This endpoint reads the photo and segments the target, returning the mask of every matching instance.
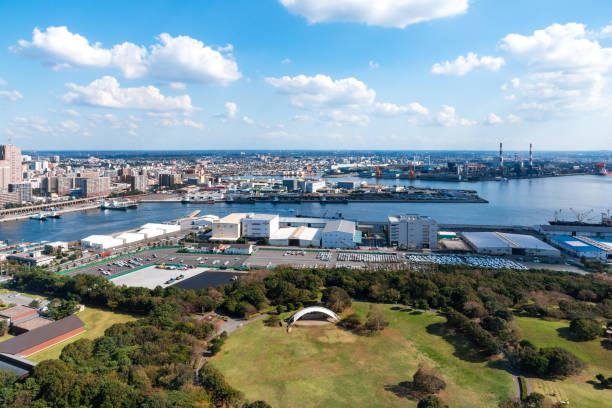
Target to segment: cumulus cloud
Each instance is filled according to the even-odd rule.
[[[157,38],[158,42],[149,48],[129,42],[114,45],[110,48],[105,48],[99,43],[90,43],[88,39],[77,33],[70,32],[66,26],[51,26],[42,31],[38,27],[34,29],[31,41],[19,40],[18,45],[10,48],[13,52],[51,62],[54,68],[64,68],[70,66],[89,68],[114,68],[120,71],[123,77],[130,79],[148,76],[159,79],[180,82],[192,82],[219,85],[226,85],[239,79],[241,75],[231,53],[234,48],[230,45],[215,49],[196,39],[186,36],[173,36],[162,32]]]
[[[225,104],[226,116],[229,118],[233,118],[235,117],[238,110],[237,104],[234,102],[226,102]]]
[[[475,53],[470,52],[465,56],[459,56],[455,61],[446,61],[442,63],[437,63],[432,66],[431,72],[435,74],[439,74],[456,75],[461,76],[473,70],[482,69],[490,71],[497,71],[505,64],[505,60],[501,57],[484,56],[480,57]]]
[[[375,106],[374,112],[379,115],[384,116],[394,116],[414,114],[419,115],[425,116],[429,115],[429,111],[427,108],[416,102],[414,102],[407,105],[398,105],[391,103],[376,103]]]
[[[320,74],[313,76],[298,75],[294,77],[285,76],[278,78],[269,77],[265,79],[267,83],[274,87],[279,93],[285,94],[290,96],[291,104],[297,107],[313,109],[328,106],[338,107],[336,106],[357,107],[372,104],[376,94],[374,90],[370,89],[362,82],[354,78],[348,78],[335,80],[325,75]]]
[[[521,106],[525,108],[532,107],[538,110],[556,112],[563,110],[591,110],[612,108],[612,101],[605,89],[610,79],[609,74],[612,64],[612,48],[604,47],[586,31],[585,24],[569,23],[564,25],[554,24],[543,29],[534,31],[531,35],[509,34],[501,40],[500,47],[514,57],[527,63],[528,73],[521,81],[517,77],[511,84],[520,91]]]
[[[106,76],[92,82],[86,86],[80,86],[73,83],[67,83],[66,86],[72,90],[63,96],[64,101],[69,103],[120,109],[135,109],[157,111],[184,111],[189,112],[194,110],[189,95],[176,96],[174,97],[164,96],[159,89],[153,86],[146,86],[131,88],[121,88],[120,84],[114,77]]]
[[[22,99],[23,99],[23,95],[18,91],[14,90],[12,91],[4,90],[0,90],[0,99],[7,99],[11,101],[16,101]]]
[[[0,86],[7,86],[8,84],[8,82],[4,80],[4,79],[0,77]]]
[[[242,120],[242,122],[246,124],[252,125],[256,122],[250,118],[246,116],[243,116],[241,120]]]
[[[378,26],[403,28],[410,24],[458,15],[466,12],[468,8],[468,0],[375,0],[280,0],[281,4],[287,8],[290,13],[305,17],[310,23],[331,22],[355,22]]]
[[[292,62],[290,58],[286,58],[282,60],[281,59],[281,64],[290,64]]]
[[[370,59],[369,64],[370,69],[375,69],[379,68],[379,64],[375,62],[372,59],[371,61]]]
[[[437,124],[445,127],[466,126],[471,126],[477,123],[474,121],[459,117],[454,107],[446,105],[443,105],[441,111],[437,114],[436,118]]]
[[[487,116],[487,117],[484,122],[485,124],[490,125],[494,125],[501,124],[503,123],[503,119],[494,113],[489,113]]]

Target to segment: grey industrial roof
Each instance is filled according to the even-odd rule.
[[[350,234],[354,234],[355,229],[356,225],[354,222],[345,220],[333,220],[328,222],[323,230],[324,233],[329,232],[342,232]]]
[[[14,328],[18,328],[29,331],[34,330],[40,327],[53,323],[52,320],[37,316],[19,323],[15,323],[13,326]]]
[[[479,248],[525,248],[556,251],[555,248],[533,236],[524,234],[516,234],[496,232],[465,232],[461,234],[474,245]]]
[[[0,343],[0,353],[17,355],[24,351],[48,341],[56,338],[71,331],[75,330],[85,325],[77,315],[72,315],[65,318],[22,334]]]

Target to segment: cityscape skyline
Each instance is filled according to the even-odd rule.
[[[0,13],[14,17],[1,27],[0,54],[4,63],[0,71],[0,141],[11,139],[25,150],[48,150],[63,147],[78,150],[226,150],[373,150],[494,150],[499,140],[513,152],[533,143],[541,150],[609,150],[609,138],[606,127],[611,111],[609,76],[612,65],[612,26],[606,12],[612,5],[603,1],[596,7],[541,5],[545,13],[530,13],[529,3],[493,4],[445,0],[420,9],[398,3],[372,4],[354,0],[338,7],[313,0],[272,0],[255,4],[245,1],[194,3],[153,2],[144,16],[136,4],[99,7],[66,1],[29,10],[19,4],[2,4]],[[111,31],[103,24],[87,24],[97,19],[116,22]]]

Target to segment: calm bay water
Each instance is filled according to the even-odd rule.
[[[333,216],[341,213],[345,218],[363,221],[384,221],[390,214],[413,213],[432,216],[440,223],[505,225],[532,225],[545,223],[553,218],[555,210],[563,209],[564,218],[574,219],[569,207],[579,211],[593,210],[589,218],[599,220],[601,211],[612,208],[612,177],[593,176],[565,177],[512,180],[505,182],[488,181],[471,183],[465,182],[459,183],[413,180],[389,180],[359,179],[372,183],[427,187],[476,190],[480,196],[488,200],[489,204],[473,203],[372,203],[322,204],[317,203],[285,204],[260,203],[256,204],[216,204],[142,203],[137,210],[122,211],[94,210],[66,214],[60,219],[42,221],[28,220],[0,223],[0,240],[8,239],[11,243],[41,240],[59,240],[68,241],[80,239],[92,234],[107,234],[135,228],[149,222],[160,222],[184,217],[196,209],[201,209],[201,215],[212,214],[223,216],[233,212],[259,212],[278,213],[284,216],[302,215],[321,216]]]

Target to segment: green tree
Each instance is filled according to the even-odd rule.
[[[593,340],[599,336],[602,332],[602,328],[600,323],[596,320],[591,318],[577,318],[572,320],[569,327],[569,331],[572,338],[579,341],[584,341]]]
[[[76,382],[77,376],[69,365],[59,360],[45,360],[34,367],[32,376],[39,388],[38,396],[48,402],[55,407],[74,407],[79,405],[78,402],[80,398],[79,387],[76,387]]]

